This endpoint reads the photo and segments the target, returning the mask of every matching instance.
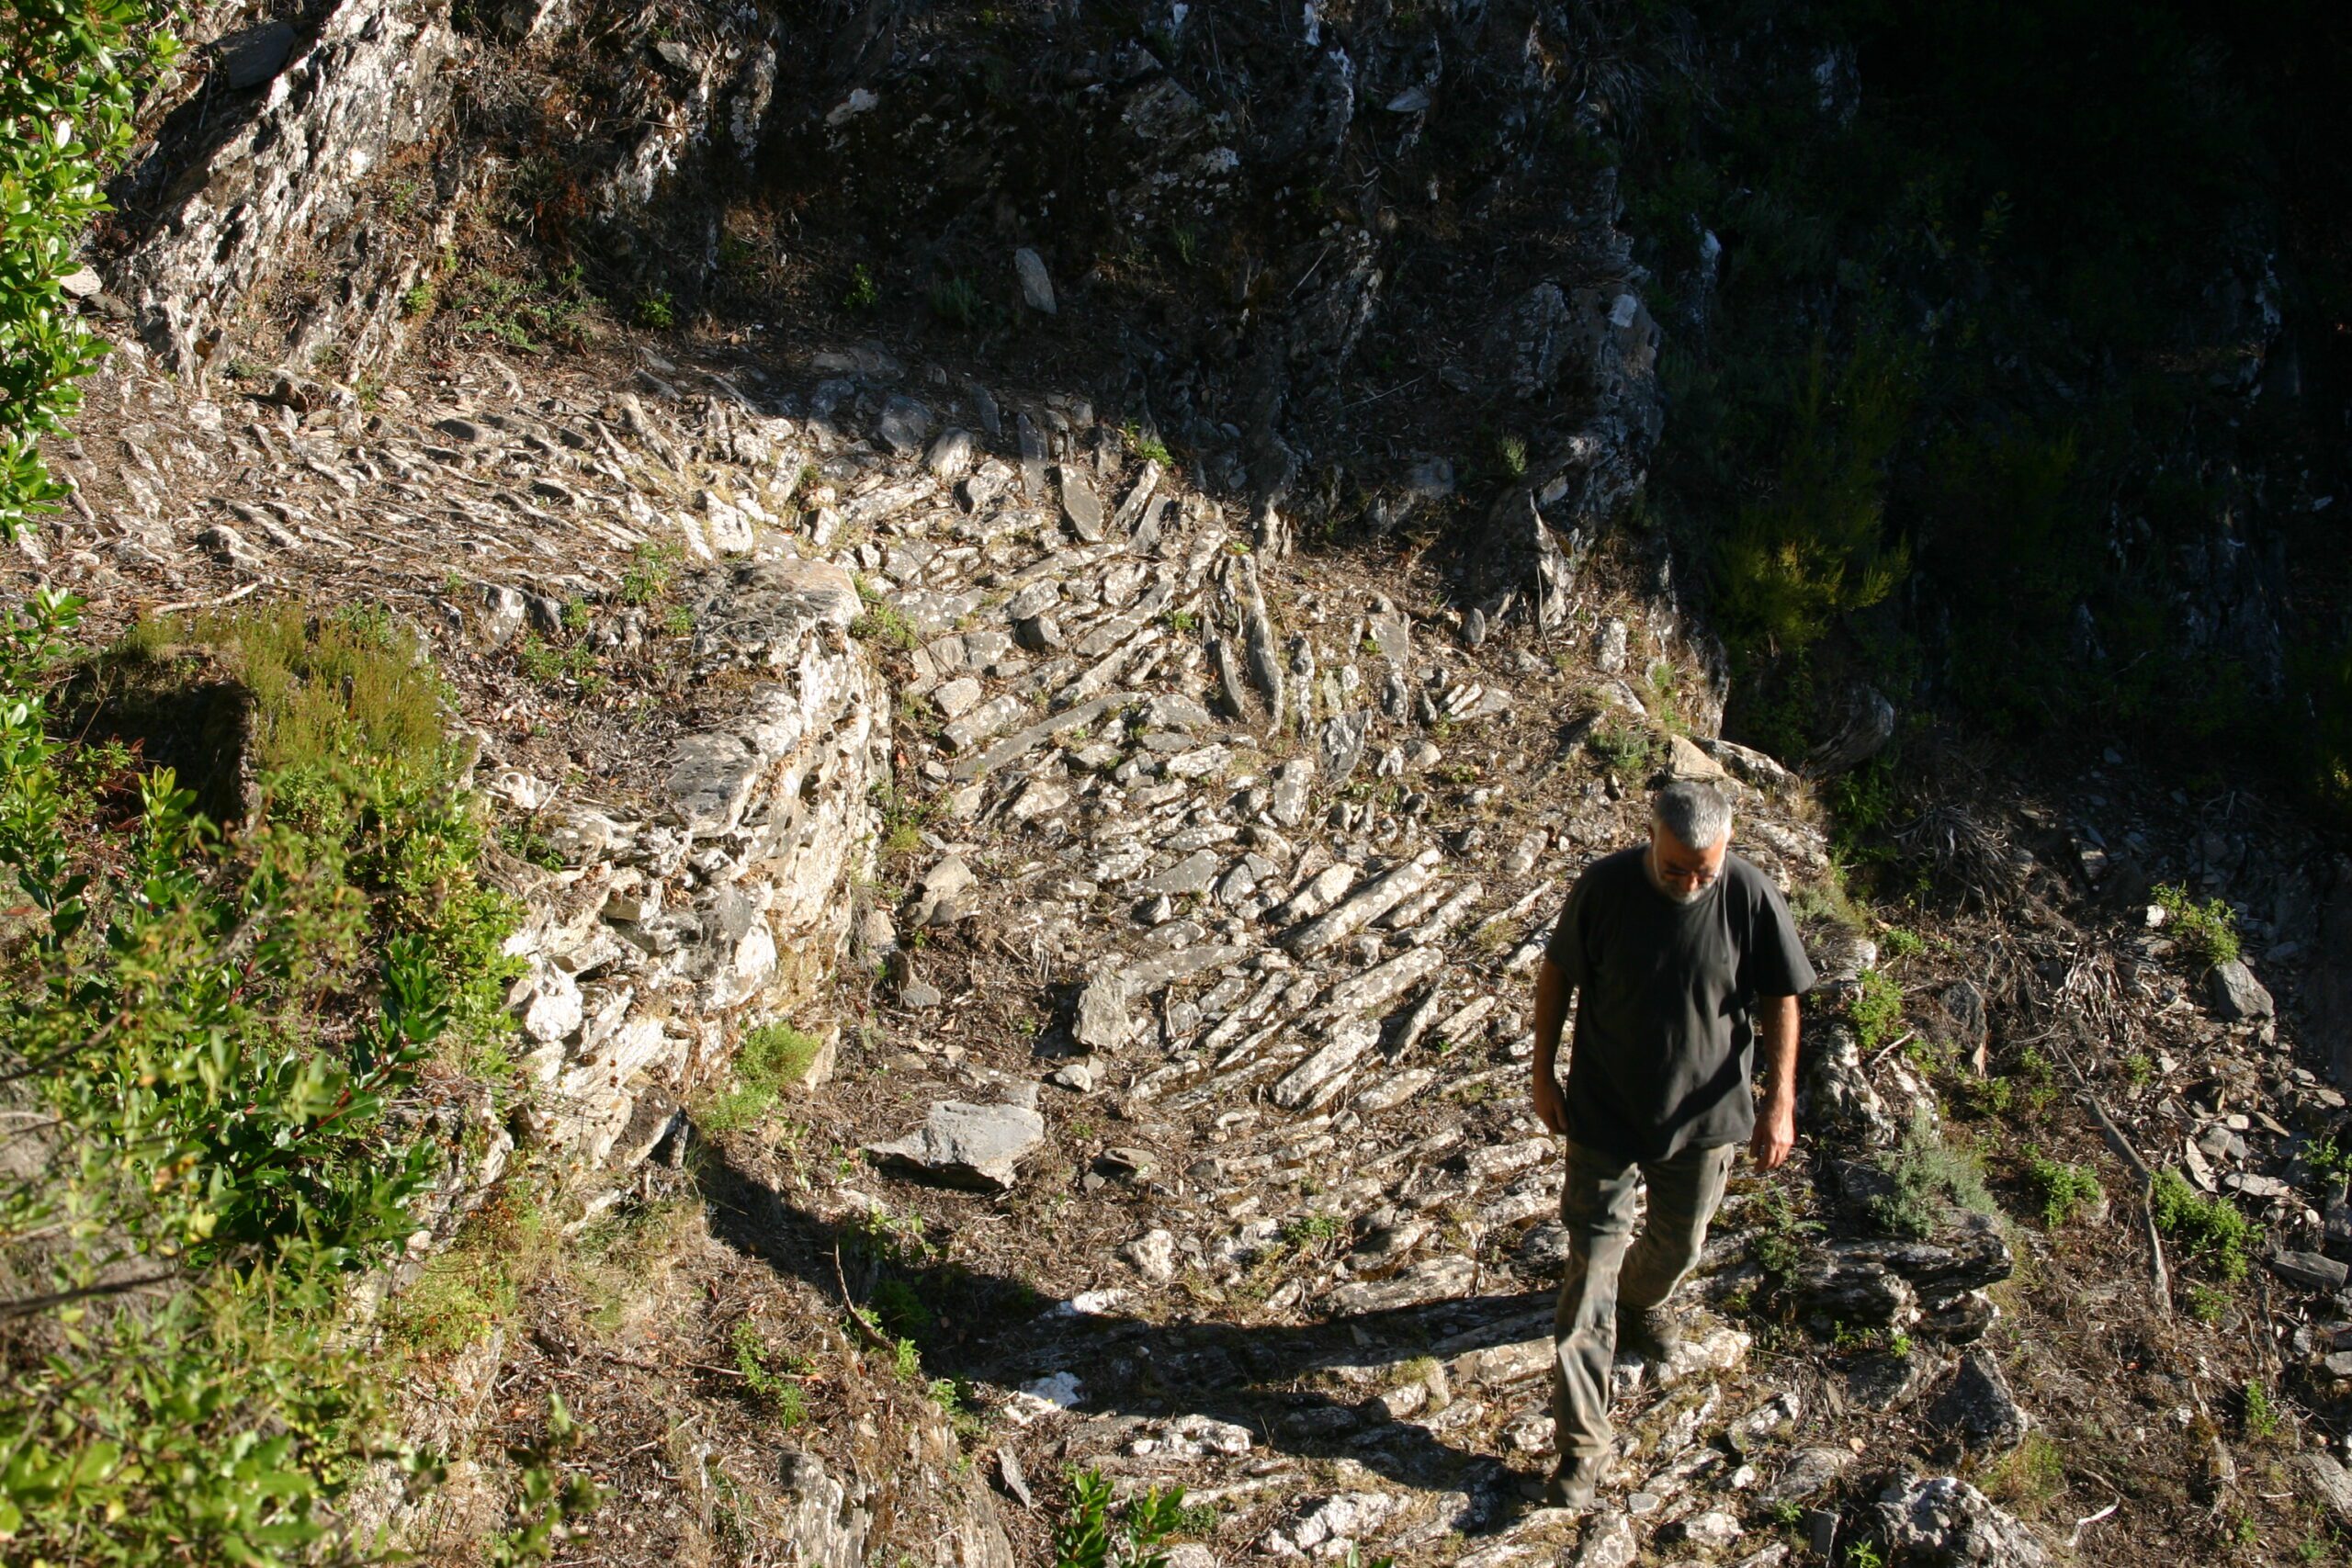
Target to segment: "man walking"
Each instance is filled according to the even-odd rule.
[[[1670,1355],[1679,1334],[1664,1303],[1698,1258],[1738,1145],[1747,1141],[1761,1168],[1781,1165],[1793,1146],[1799,997],[1816,980],[1781,895],[1755,865],[1728,852],[1731,805],[1708,784],[1681,780],[1655,795],[1649,840],[1589,864],[1573,887],[1538,975],[1534,1010],[1533,1107],[1544,1123],[1568,1139],[1561,1208],[1570,1247],[1555,1320],[1554,1409],[1559,1463],[1544,1495],[1549,1506],[1589,1508],[1613,1438],[1608,1414],[1613,1351],[1620,1343],[1654,1364]],[[1555,1072],[1570,990],[1577,999],[1566,1086]],[[1760,1112],[1749,1090],[1754,1039],[1761,1028],[1767,1079]],[[1638,1241],[1632,1234],[1637,1180],[1648,1183],[1648,1215]]]

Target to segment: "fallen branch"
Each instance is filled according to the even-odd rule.
[[[1866,1070],[1873,1070],[1891,1055],[1916,1038],[1916,1031],[1907,1031],[1878,1052],[1872,1058]]]
[[[2069,1548],[2078,1545],[2083,1530],[2087,1527],[2116,1514],[2120,1508],[2120,1499],[2093,1514],[2077,1519],[2070,1535]]]
[[[2150,1249],[2152,1281],[2160,1314],[2168,1319],[2173,1315],[2167,1269],[2153,1211],[2154,1174],[2095,1095],[2086,1089],[2077,1096],[2080,1102],[2089,1111],[2109,1147],[2142,1182],[2142,1216],[2144,1235]]]
[[[832,1258],[837,1285],[851,1317],[874,1348],[895,1353],[897,1347],[869,1321],[863,1311],[855,1303],[847,1287],[839,1252],[839,1247],[836,1243],[832,1248]]]

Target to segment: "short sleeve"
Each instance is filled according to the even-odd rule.
[[[1758,891],[1747,947],[1742,957],[1741,989],[1751,996],[1796,996],[1814,987],[1818,977],[1808,958],[1783,896],[1769,878],[1758,873],[1754,878]]]
[[[1546,946],[1545,956],[1561,972],[1571,986],[1582,987],[1588,980],[1587,909],[1591,902],[1592,875],[1589,868],[1574,886]]]

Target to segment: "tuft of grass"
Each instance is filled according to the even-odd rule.
[[[424,1355],[447,1355],[479,1341],[514,1314],[522,1293],[546,1275],[557,1257],[560,1239],[534,1194],[510,1182],[501,1188],[462,1225],[448,1249],[430,1259],[419,1278],[388,1302],[381,1322],[391,1343]]]
[[[1163,468],[1174,467],[1174,460],[1170,450],[1159,436],[1144,430],[1135,422],[1130,421],[1124,425],[1122,433],[1127,446],[1137,457],[1159,464]]]
[[[733,1086],[705,1100],[695,1119],[707,1132],[731,1132],[763,1121],[785,1090],[803,1081],[821,1047],[821,1041],[781,1021],[772,1021],[749,1030],[743,1036],[732,1063]]]
[[[933,313],[944,321],[967,330],[980,326],[986,320],[987,305],[975,283],[962,276],[953,276],[931,289],[929,302]]]
[[[2014,1504],[2038,1503],[2056,1495],[2064,1483],[2064,1471],[2060,1448],[2049,1436],[2037,1432],[2029,1434],[1991,1479],[1986,1490],[1996,1500]]]
[[[2161,884],[2153,890],[2157,905],[2166,912],[2166,925],[2172,929],[2180,952],[2207,969],[2238,959],[2242,952],[2233,912],[2225,901],[2217,897],[2199,905],[2182,886]]]
[[[1664,744],[1655,733],[1638,722],[1613,715],[1603,719],[1587,737],[1585,745],[1604,770],[1628,777],[1645,777],[1657,767]]]
[[[749,1393],[773,1405],[782,1425],[787,1431],[802,1424],[807,1416],[805,1395],[797,1375],[803,1370],[795,1358],[773,1356],[756,1326],[747,1318],[737,1322],[730,1339],[736,1366]]]
[[[1523,478],[1528,470],[1528,447],[1524,439],[1515,434],[1505,434],[1498,437],[1494,444],[1494,456],[1498,466],[1508,478],[1514,480]]]

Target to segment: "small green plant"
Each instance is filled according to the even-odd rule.
[[[1755,1203],[1755,1221],[1748,1236],[1749,1255],[1776,1286],[1783,1284],[1794,1275],[1803,1259],[1803,1237],[1823,1230],[1819,1222],[1801,1218],[1783,1190],[1771,1187],[1759,1195]]]
[[[1880,945],[1884,955],[1891,959],[1903,959],[1919,956],[1927,951],[1927,941],[1917,933],[1903,927],[1888,926],[1880,932]]]
[[[982,325],[987,306],[976,284],[961,276],[953,276],[931,289],[929,303],[933,314],[942,320],[968,330]]]
[[[1130,1501],[1118,1526],[1112,1524],[1112,1484],[1097,1471],[1073,1468],[1069,1476],[1071,1495],[1063,1518],[1053,1536],[1054,1568],[1166,1568],[1168,1555],[1160,1544],[1180,1529],[1186,1517],[1182,1487],[1151,1488]]]
[[[587,629],[591,619],[591,613],[584,600],[574,598],[566,602],[561,611],[561,619],[565,629],[576,634]]]
[[[695,627],[695,618],[693,610],[685,604],[672,604],[664,613],[662,625],[664,632],[674,637],[691,636]]]
[[[1166,468],[1172,468],[1174,460],[1169,449],[1159,437],[1144,430],[1131,420],[1123,428],[1123,434],[1128,447],[1138,457]]]
[[[736,1368],[748,1392],[774,1406],[783,1426],[788,1430],[803,1423],[807,1414],[804,1391],[796,1375],[799,1366],[791,1359],[773,1356],[755,1325],[748,1318],[737,1322],[730,1339]]]
[[[1505,434],[1498,437],[1494,444],[1494,457],[1498,468],[1510,479],[1516,480],[1523,478],[1528,470],[1528,447],[1524,439],[1515,434]]]
[[[1295,1249],[1328,1242],[1341,1235],[1343,1224],[1337,1216],[1329,1214],[1316,1214],[1297,1218],[1283,1225],[1281,1235],[1283,1242]]]
[[[1585,745],[1603,770],[1627,778],[1645,777],[1655,768],[1664,747],[1658,737],[1645,725],[1612,714],[1600,722],[1588,735]]]
[[[1853,1026],[1859,1047],[1867,1054],[1892,1041],[1900,1032],[1904,1018],[1904,997],[1900,985],[1880,969],[1863,970],[1846,1005],[1847,1018]]]
[[[2225,1198],[2201,1196],[2177,1172],[2166,1168],[2157,1173],[2149,1191],[2149,1209],[2159,1231],[2181,1244],[2187,1252],[2223,1281],[2234,1283],[2245,1278],[2249,1263],[2249,1250],[2256,1227]]]
[[[2186,1310],[2194,1320],[2210,1325],[2219,1323],[2226,1312],[2230,1298],[2226,1292],[2193,1280],[2187,1283],[2184,1292]]]
[[[1190,227],[1172,224],[1168,232],[1180,264],[1188,269],[1197,265],[1199,254],[1199,243],[1197,232]]]
[[[913,626],[899,609],[861,577],[856,582],[865,608],[850,626],[851,634],[862,639],[903,651],[913,651],[920,640]]]
[[[1992,1478],[1988,1490],[1998,1500],[2013,1503],[2037,1503],[2054,1495],[2064,1484],[2064,1465],[2060,1447],[2044,1433],[2029,1433]]]
[[[2135,1089],[2144,1089],[2156,1077],[2156,1064],[2145,1052],[2133,1052],[2125,1057],[2122,1064],[2128,1079]]]
[[[2077,1212],[2097,1206],[2104,1198],[2103,1189],[2087,1168],[2051,1160],[2035,1149],[2028,1149],[2024,1169],[2029,1188],[2040,1204],[2045,1228],[2055,1230]]]
[[[1899,1359],[1908,1359],[1914,1352],[1914,1342],[1906,1331],[1897,1330],[1889,1335],[1886,1347],[1888,1353]]]
[[[428,276],[413,282],[402,293],[401,299],[402,312],[405,317],[413,320],[429,316],[435,309],[438,299],[438,283]]]
[[[1880,1548],[1869,1540],[1857,1540],[1848,1543],[1845,1551],[1845,1568],[1885,1568],[1885,1559]]]
[[[1796,1529],[1804,1523],[1805,1513],[1804,1506],[1792,1500],[1782,1500],[1774,1504],[1770,1510],[1770,1517],[1775,1525],[1784,1529]]]
[[[2247,1435],[2264,1440],[2276,1437],[2282,1428],[2282,1418],[2267,1388],[2259,1381],[2248,1380],[2243,1385],[2243,1424]]]
[[[2210,968],[2238,959],[2242,951],[2233,912],[2225,901],[2217,897],[2199,905],[2182,886],[2158,885],[2154,890],[2154,897],[2167,915],[2166,924],[2173,930],[2179,950],[2201,967]]]
[[[842,296],[842,308],[856,312],[872,311],[878,305],[879,292],[876,279],[864,263],[853,265],[850,279]]]
[[[618,592],[622,603],[638,606],[650,605],[667,598],[682,552],[678,547],[649,540],[637,546],[628,568],[624,570]]]
[[[1198,614],[1190,610],[1175,609],[1166,612],[1164,618],[1169,627],[1180,634],[1188,636],[1197,631],[1199,625]]]
[[[520,1471],[519,1524],[489,1539],[481,1560],[491,1568],[522,1568],[548,1562],[557,1546],[572,1538],[576,1530],[571,1522],[594,1510],[602,1499],[594,1479],[582,1473],[565,1477],[558,1464],[558,1456],[579,1441],[579,1427],[559,1393],[550,1393],[546,1434],[537,1443],[508,1450]]]
[[[637,323],[641,327],[655,330],[668,330],[675,324],[675,315],[672,295],[666,290],[656,289],[639,298],[636,304],[634,313]]]

